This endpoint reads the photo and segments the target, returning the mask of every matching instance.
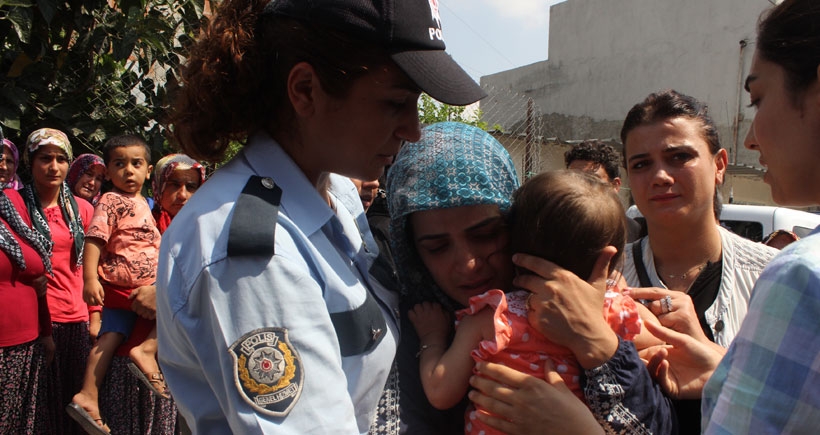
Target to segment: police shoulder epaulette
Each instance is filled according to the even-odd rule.
[[[357,309],[329,314],[338,338],[342,357],[346,357],[365,353],[376,347],[382,340],[387,330],[387,325],[378,302],[368,289],[365,300]]]
[[[275,231],[282,192],[281,188],[276,185],[272,179],[267,177],[251,176],[248,180],[235,204],[229,230],[227,252],[228,257],[245,256],[272,256],[274,252]]]

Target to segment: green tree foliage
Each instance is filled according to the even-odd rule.
[[[487,123],[481,121],[481,110],[468,111],[466,106],[453,106],[441,103],[431,97],[425,93],[422,93],[419,102],[419,117],[420,121],[423,125],[427,125],[438,122],[451,121],[461,122],[478,127],[484,130],[488,128]]]
[[[167,102],[167,94],[177,83],[176,75],[183,48],[199,26],[205,0],[62,0],[0,0],[0,39],[2,46],[0,57],[0,122],[9,138],[22,141],[35,128],[50,127],[61,129],[70,136],[76,153],[97,151],[107,138],[118,134],[135,133],[145,137],[157,155],[162,154],[165,140],[162,122]]]

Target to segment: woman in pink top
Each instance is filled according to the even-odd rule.
[[[47,418],[42,408],[44,398],[41,386],[45,376],[47,356],[43,344],[52,349],[51,328],[45,292],[44,274],[50,270],[49,258],[50,244],[46,238],[29,228],[30,223],[23,200],[14,189],[0,190],[0,307],[3,307],[0,322],[0,383],[2,390],[0,397],[0,434],[21,434],[48,433]]]
[[[51,241],[53,246],[51,259],[53,274],[48,275],[47,296],[56,348],[55,358],[49,369],[46,383],[48,414],[54,425],[50,433],[59,434],[82,434],[81,428],[65,414],[64,409],[81,385],[92,338],[89,329],[89,307],[82,299],[83,279],[82,256],[85,232],[94,211],[90,203],[74,196],[64,182],[73,156],[68,137],[59,130],[45,128],[34,131],[29,135],[24,152],[24,160],[30,170],[32,181],[19,191],[26,204],[33,228]],[[99,330],[99,307],[93,307],[95,320],[90,329]]]

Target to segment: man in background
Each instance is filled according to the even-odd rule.
[[[566,168],[583,171],[597,176],[603,181],[611,185],[616,193],[620,191],[621,183],[620,174],[621,156],[613,147],[598,140],[588,140],[575,145],[564,154]],[[645,233],[643,226],[637,221],[627,216],[627,243],[641,238]]]

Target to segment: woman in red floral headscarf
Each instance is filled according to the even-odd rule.
[[[106,167],[102,158],[94,154],[82,154],[75,159],[71,164],[66,179],[66,183],[75,196],[82,198],[94,205],[95,205],[101,196],[101,189],[105,176]]]
[[[170,154],[159,160],[154,168],[153,193],[155,202],[154,214],[160,233],[164,233],[173,218],[192,195],[205,180],[205,169],[200,163],[184,154]]]

